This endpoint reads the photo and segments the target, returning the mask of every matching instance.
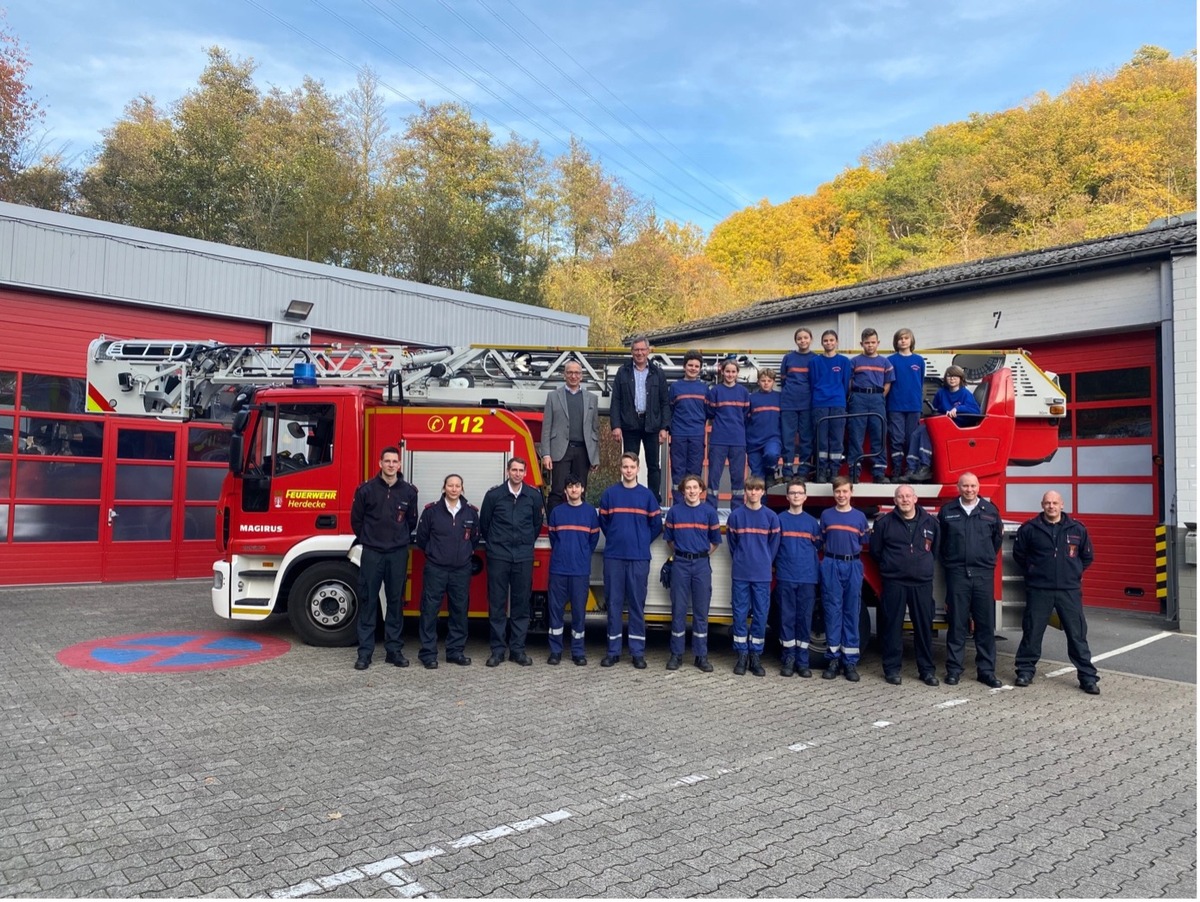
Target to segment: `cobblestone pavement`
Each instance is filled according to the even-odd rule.
[[[876,658],[866,658],[862,683],[732,675],[730,654],[716,654],[717,673],[666,672],[663,642],[652,644],[648,670],[600,669],[598,636],[587,668],[547,666],[539,643],[533,668],[483,668],[486,640],[476,631],[469,646],[474,666],[400,670],[377,661],[365,674],[352,670],[353,650],[316,649],[297,644],[286,625],[229,625],[212,617],[203,583],[0,590],[2,692],[0,696],[0,896],[466,897],[483,896],[1196,897],[1196,690],[1192,685],[1105,672],[1100,698],[1084,695],[1070,674],[993,691],[975,682],[926,688],[908,660],[902,687],[884,684]],[[137,632],[222,629],[291,639],[292,651],[262,664],[198,673],[109,673],[65,668],[54,655],[74,643]]]

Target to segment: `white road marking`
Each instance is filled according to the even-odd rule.
[[[405,852],[372,862],[352,867],[336,873],[306,880],[292,886],[270,891],[269,898],[290,899],[301,898],[369,878],[379,877],[405,897],[429,895],[422,885],[403,871],[403,867],[446,854],[445,850],[437,846],[430,846],[423,849]],[[558,823],[571,817],[573,813],[567,809],[559,810],[464,836],[448,844],[453,851],[484,843],[512,834]]]
[[[675,785],[692,785],[709,779],[706,775],[698,774],[693,774],[681,778],[675,781]]]
[[[954,699],[934,705],[933,707],[938,709],[949,708],[968,703],[969,699]]]
[[[1138,641],[1113,650],[1092,656],[1093,663],[1113,657],[1177,634],[1173,632],[1163,631]],[[1048,673],[1047,678],[1053,677],[1076,672],[1075,666],[1070,666]]]

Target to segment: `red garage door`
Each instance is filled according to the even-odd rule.
[[[265,328],[259,325],[109,303],[0,291],[0,580],[9,584],[176,578],[208,575],[215,555],[215,501],[226,467],[227,429],[211,424],[161,424],[152,420],[88,415],[84,407],[87,344],[102,333],[115,337],[212,339],[256,344],[265,341]]]
[[[1068,399],[1070,414],[1060,428],[1061,449],[1052,462],[1033,468],[1010,468],[1006,499],[1011,516],[1038,512],[1041,494],[1048,489],[1061,491],[1067,510],[1087,525],[1097,556],[1084,581],[1086,604],[1157,613],[1155,529],[1161,518],[1161,482],[1159,424],[1159,375],[1156,332],[1148,332],[1030,345],[1031,356],[1042,368],[1057,373]]]

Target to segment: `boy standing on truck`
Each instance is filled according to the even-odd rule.
[[[707,416],[713,421],[709,440],[708,473],[708,502],[718,508],[720,482],[727,461],[730,469],[731,509],[742,506],[746,463],[746,425],[750,404],[750,392],[738,382],[739,366],[736,360],[728,357],[720,366],[721,382],[709,388],[707,394]]]
[[[682,665],[685,643],[687,614],[690,605],[692,611],[693,649],[696,667],[705,672],[712,672],[713,668],[707,657],[708,616],[712,592],[712,577],[710,556],[721,543],[720,525],[716,509],[702,501],[703,486],[698,475],[692,474],[683,477],[678,488],[684,499],[671,507],[664,520],[663,534],[673,558],[670,582],[670,592],[672,615],[669,659],[665,669],[676,670]]]
[[[894,369],[889,359],[878,353],[879,338],[875,329],[867,328],[861,332],[862,352],[851,360],[851,379],[848,411],[850,415],[849,424],[850,475],[853,481],[861,481],[861,477],[870,469],[874,483],[882,482],[887,464],[883,445],[886,421],[886,400],[894,379]],[[864,456],[864,438],[869,438],[870,454]]]
[[[888,359],[894,368],[895,380],[886,397],[888,425],[888,440],[891,463],[891,481],[898,484],[901,480],[910,439],[919,426],[924,397],[925,359],[915,352],[915,335],[910,329],[902,328],[895,332],[893,339],[894,352]]]
[[[836,330],[828,329],[822,335],[823,355],[812,358],[809,371],[812,390],[812,417],[816,439],[817,471],[816,482],[827,483],[838,474],[843,460],[846,406],[850,382],[850,360],[837,352],[838,336]]]
[[[575,666],[585,666],[585,619],[592,557],[600,537],[600,524],[597,510],[583,499],[584,487],[580,478],[571,475],[565,482],[565,503],[556,506],[549,516],[549,538],[551,549],[548,592],[549,648],[548,665],[558,665],[562,658],[565,608],[570,603],[572,624],[571,657]]]
[[[782,451],[784,458],[783,476],[797,475],[804,479],[811,477],[813,436],[812,397],[810,375],[810,363],[816,355],[811,351],[812,331],[805,327],[799,327],[793,335],[797,350],[786,353],[782,361],[780,370]]]
[[[628,639],[633,665],[637,669],[645,669],[645,624],[644,613],[651,555],[650,545],[662,532],[661,506],[649,488],[637,482],[639,460],[636,454],[627,451],[620,458],[621,481],[605,490],[600,499],[599,521],[606,540],[603,562],[608,628],[607,653],[600,667],[613,667],[620,659],[623,635],[622,616],[628,604]]]
[[[818,550],[820,542],[820,525],[814,517],[802,510],[808,494],[803,479],[792,478],[787,485],[788,511],[778,514],[781,528],[781,541],[775,560],[777,587],[780,609],[780,624],[779,629],[782,652],[781,676],[789,677],[795,674],[807,678],[812,675],[809,665],[809,646],[816,585],[819,580]]]
[[[746,429],[747,449],[750,473],[763,479],[768,484],[773,482],[781,454],[781,441],[780,396],[775,390],[775,371],[769,368],[765,368],[759,372],[757,380],[759,390],[750,395],[749,417]]]
[[[701,473],[704,461],[705,436],[707,425],[706,388],[700,377],[702,368],[702,354],[697,350],[688,350],[684,358],[684,378],[673,382],[669,391],[669,404],[671,412],[671,420],[669,429],[671,478],[675,485],[680,485],[684,475]],[[677,487],[673,492],[673,501],[677,504],[684,499]]]
[[[350,520],[356,543],[361,545],[358,616],[357,621],[358,651],[354,669],[365,670],[370,665],[374,649],[380,587],[385,587],[387,607],[385,618],[385,635],[386,663],[405,668],[409,663],[402,652],[402,627],[410,540],[417,527],[418,490],[402,478],[400,452],[395,446],[388,446],[381,451],[378,475],[359,486],[352,501]]]
[[[824,510],[820,517],[821,541],[824,551],[820,572],[820,581],[827,641],[826,666],[822,679],[832,680],[842,673],[849,682],[860,682],[857,666],[860,656],[860,610],[863,573],[861,553],[869,532],[869,525],[864,513],[851,507],[852,485],[849,477],[837,476],[832,481],[835,507]]]
[[[735,675],[744,675],[748,669],[756,676],[765,676],[765,670],[761,664],[769,606],[773,562],[780,543],[780,523],[776,514],[761,504],[766,485],[760,477],[752,476],[745,483],[745,505],[732,510],[727,522],[727,540],[732,560],[732,616],[733,645],[737,658],[734,669]]]

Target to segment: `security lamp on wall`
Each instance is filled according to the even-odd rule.
[[[290,321],[298,322],[302,322],[306,320],[310,314],[314,306],[313,302],[298,300],[291,300],[288,304],[284,312],[284,318]]]

